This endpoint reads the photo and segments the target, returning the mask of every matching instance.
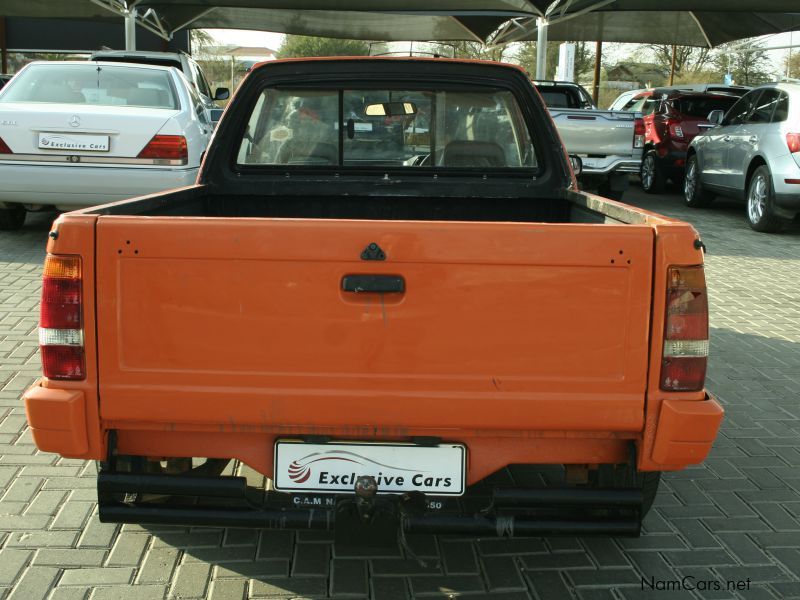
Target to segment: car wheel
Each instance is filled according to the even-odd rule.
[[[714,197],[711,193],[704,189],[700,180],[698,163],[696,155],[691,155],[688,160],[683,184],[684,196],[684,201],[687,206],[695,208],[708,206],[713,201]]]
[[[750,226],[755,230],[761,232],[777,232],[783,225],[783,221],[774,214],[773,203],[773,192],[770,172],[765,164],[756,169],[750,180],[747,191],[747,215]]]
[[[665,185],[665,176],[662,169],[659,164],[655,151],[650,151],[644,156],[640,170],[640,174],[643,190],[648,193],[663,193]]]
[[[0,230],[18,230],[23,226],[26,215],[26,210],[20,205],[13,205],[12,208],[4,209],[0,209]]]

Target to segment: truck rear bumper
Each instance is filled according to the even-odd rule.
[[[26,390],[23,396],[28,422],[35,443],[40,451],[55,452],[67,457],[80,457],[88,451],[88,442],[86,422],[86,405],[84,393],[79,390],[70,390],[46,388],[36,384]]]
[[[662,401],[652,454],[652,460],[663,465],[685,465],[701,463],[708,454],[717,435],[725,411],[712,396],[707,396],[706,400],[702,401],[669,399]]]
[[[625,444],[637,435],[609,433],[605,435],[589,432],[507,432],[499,435],[489,431],[440,432],[429,430],[418,435],[444,435],[467,445],[470,453],[469,483],[473,483],[508,464],[546,464],[615,463],[625,459]],[[299,437],[312,432],[292,431],[282,427],[282,435],[261,426],[261,432],[233,427],[231,431],[220,431],[226,425],[220,424],[216,431],[196,431],[171,424],[167,431],[158,426],[142,428],[142,423],[128,425],[110,422],[105,424],[108,429],[116,429],[121,453],[145,456],[196,456],[239,459],[267,476],[271,476],[274,441],[279,437]],[[713,396],[707,395],[705,400],[664,400],[661,405],[651,456],[652,461],[662,466],[662,470],[674,470],[702,462],[709,453],[725,412]],[[67,457],[85,457],[88,450],[85,395],[82,391],[43,387],[39,381],[23,393],[28,421],[35,442],[39,450],[58,453]],[[361,435],[345,435],[340,437],[373,438],[366,431]],[[338,437],[332,429],[324,433],[332,437]],[[417,435],[407,429],[405,437]]]
[[[614,159],[614,157],[598,158],[599,159],[583,158],[583,162],[582,175],[606,175],[610,173],[629,173],[638,174],[641,166],[641,160],[635,159]]]
[[[360,498],[353,494],[299,496],[249,487],[245,477],[189,477],[177,475],[149,475],[101,471],[98,476],[99,517],[102,522],[276,529],[335,530],[337,543],[363,542],[363,537],[388,533],[389,542],[399,529],[404,533],[446,533],[503,537],[562,534],[575,535],[636,536],[640,535],[643,498],[641,489],[511,488],[475,489],[456,501],[436,502],[441,508],[432,510],[425,497],[418,493]],[[158,496],[170,496],[170,503],[159,502]]]

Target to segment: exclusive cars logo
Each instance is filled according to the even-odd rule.
[[[418,470],[402,468],[378,462],[355,453],[347,451],[337,450],[332,450],[323,453],[316,452],[294,461],[288,466],[288,475],[291,480],[297,484],[301,484],[309,480],[312,475],[312,470],[311,465],[317,463],[325,461],[337,461],[357,464],[363,466],[372,465],[397,471],[412,472],[419,472]]]

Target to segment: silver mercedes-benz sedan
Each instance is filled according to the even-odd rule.
[[[714,111],[708,116],[711,126],[692,141],[687,158],[684,191],[685,204],[692,207],[707,206],[717,194],[746,200],[748,221],[753,229],[764,232],[778,231],[786,221],[800,214],[800,85],[792,83],[773,83],[756,88],[746,94],[723,115],[721,111]]]

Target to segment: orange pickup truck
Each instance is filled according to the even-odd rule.
[[[570,163],[544,104],[522,69],[495,63],[444,60],[359,58],[274,61],[251,71],[219,124],[195,186],[64,214],[53,223],[44,267],[40,335],[43,378],[24,393],[29,424],[39,449],[99,462],[98,493],[102,521],[336,530],[336,540],[381,531],[530,535],[569,532],[637,536],[663,471],[678,470],[706,458],[724,413],[704,387],[709,338],[702,243],[691,225],[578,191]]]

